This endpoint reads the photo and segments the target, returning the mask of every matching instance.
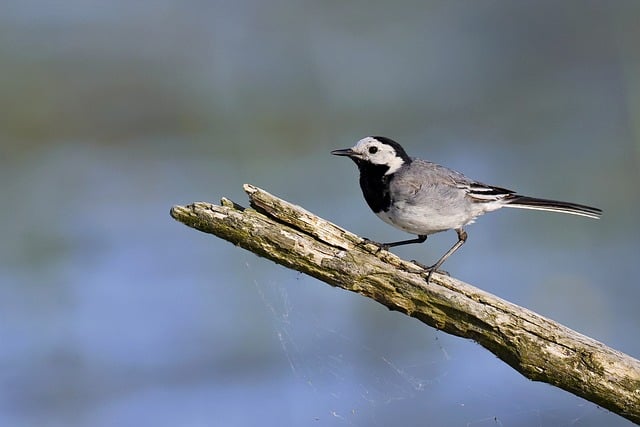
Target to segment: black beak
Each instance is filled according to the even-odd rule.
[[[346,149],[342,149],[330,151],[332,155],[343,156],[347,156],[351,157],[351,156],[355,155],[355,152],[350,148]]]

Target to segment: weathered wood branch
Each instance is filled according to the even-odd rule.
[[[640,361],[535,313],[450,277],[434,274],[430,282],[426,283],[424,270],[415,264],[405,261],[349,232],[300,208],[251,185],[244,185],[252,207],[246,209],[224,198],[219,206],[201,202],[185,206],[174,206],[171,211],[172,217],[188,226],[220,237],[259,255],[338,287],[367,296],[393,310],[397,310],[445,332],[476,341],[527,378],[552,384],[610,410],[640,425]]]

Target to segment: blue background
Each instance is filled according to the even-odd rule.
[[[0,425],[24,426],[391,425],[470,426],[631,425],[623,419],[559,389],[525,379],[475,343],[444,334],[360,296],[342,291],[254,256],[219,239],[187,228],[169,218],[170,206],[201,200],[217,202],[222,195],[246,205],[242,183],[252,183],[364,236],[384,242],[411,237],[384,224],[369,211],[359,191],[354,164],[329,155],[329,150],[349,147],[366,135],[386,135],[402,143],[410,154],[451,166],[478,180],[532,195],[596,205],[605,211],[602,221],[514,209],[492,213],[468,228],[469,241],[445,266],[454,276],[553,319],[631,355],[640,356],[638,211],[640,207],[640,4],[635,1],[398,1],[315,2],[311,1],[74,1],[60,2],[4,0],[0,17],[0,193]],[[432,236],[426,244],[395,249],[400,256],[430,263],[455,241],[454,232]]]

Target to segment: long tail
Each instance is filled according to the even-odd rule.
[[[543,199],[517,195],[514,195],[505,200],[506,204],[503,206],[507,207],[527,209],[547,211],[558,212],[582,216],[597,219],[599,219],[602,213],[601,209],[584,205],[573,203],[553,200]]]

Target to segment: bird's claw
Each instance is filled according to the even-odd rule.
[[[411,260],[410,262],[426,270],[430,270],[428,269],[432,268],[421,263],[416,260]]]
[[[434,269],[435,265],[429,266],[427,266],[415,260],[411,260],[412,263],[424,269],[424,270],[436,272],[436,273],[448,276],[450,276],[449,272],[445,271],[446,270]]]
[[[429,283],[432,275],[434,272],[442,275],[451,276],[448,272],[444,270],[436,269],[436,265],[428,266],[425,265],[415,260],[411,260],[412,263],[422,268],[427,272],[426,279],[427,283]]]
[[[383,244],[385,243],[380,243],[364,237],[361,243],[362,245],[371,244],[377,247],[379,251],[376,251],[376,253],[380,251],[381,250],[385,250],[385,251],[389,249],[389,245]]]

